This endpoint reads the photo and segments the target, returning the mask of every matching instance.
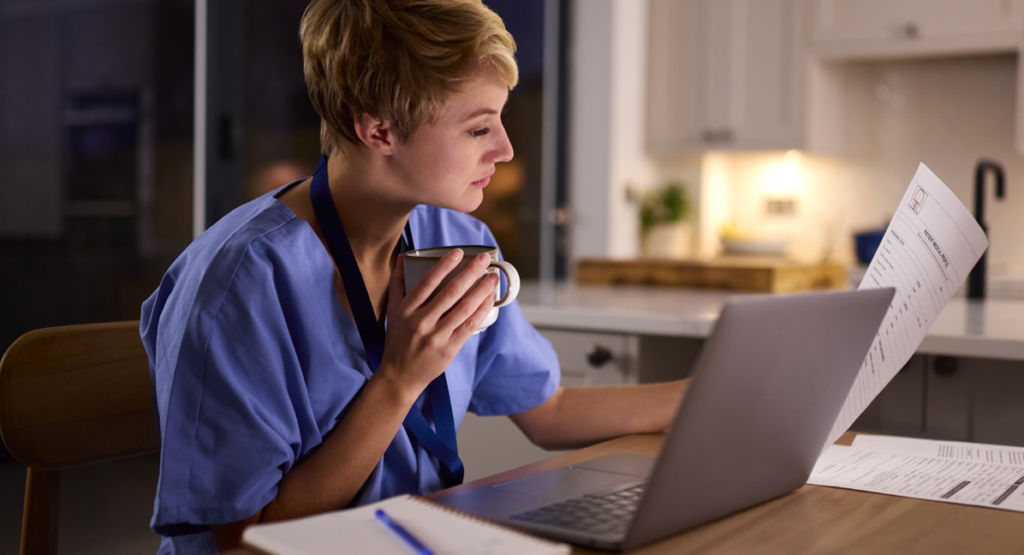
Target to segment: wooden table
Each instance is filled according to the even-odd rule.
[[[795,492],[633,552],[645,555],[698,553],[703,554],[771,553],[800,554],[842,553],[899,554],[1024,554],[1024,513],[936,502],[809,485],[805,485]],[[449,494],[617,453],[657,455],[664,434],[647,434],[621,438],[559,456],[429,495],[427,499],[436,499]],[[579,554],[606,553],[577,547],[572,552]],[[847,433],[837,443],[849,445],[855,434]],[[252,555],[249,551],[235,550],[226,555]]]

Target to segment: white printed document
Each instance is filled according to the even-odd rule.
[[[853,442],[853,447],[876,451],[884,451],[958,460],[1024,467],[1024,447],[1018,447],[964,442],[870,435],[858,435]]]
[[[905,193],[859,288],[895,287],[895,296],[826,443],[830,445],[845,432],[916,351],[933,323],[947,302],[967,277],[988,246],[987,238],[973,217],[956,196],[922,163]]]
[[[1024,512],[1024,465],[983,462],[965,450],[946,450],[941,446],[951,442],[930,442],[926,440],[909,440],[916,443],[913,449],[943,453],[948,456],[900,452],[856,446],[831,445],[820,457],[808,481],[809,484],[844,488],[907,497]],[[898,448],[899,438],[891,438],[886,442],[889,449]],[[990,446],[995,451],[1011,449],[1007,447]],[[935,444],[926,447],[924,443]]]
[[[852,447],[833,445],[912,356],[947,302],[961,285],[989,245],[983,231],[961,201],[922,163],[902,199],[859,288],[895,287],[895,296],[826,443],[827,447],[819,459],[807,483],[923,499],[990,507],[1024,512],[1024,449],[1000,446],[875,436],[858,436]]]

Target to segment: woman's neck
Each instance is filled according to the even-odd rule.
[[[329,159],[327,168],[331,195],[355,257],[361,267],[372,272],[392,267],[395,250],[413,206],[400,205],[381,194],[386,188],[386,184],[377,182],[378,177],[385,174],[377,168],[373,168],[367,157],[337,153]]]

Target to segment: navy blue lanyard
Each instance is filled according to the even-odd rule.
[[[382,360],[385,342],[385,333],[378,321],[357,263],[331,196],[328,182],[326,157],[322,157],[313,176],[310,193],[316,216],[331,255],[340,272],[352,313],[372,371],[376,371]],[[441,473],[445,487],[462,484],[464,474],[463,464],[458,456],[453,414],[445,374],[443,373],[428,385],[426,400],[433,414],[436,431],[429,424],[418,407],[412,406],[402,425],[441,463]],[[403,240],[403,252],[414,248],[411,229],[407,223]]]

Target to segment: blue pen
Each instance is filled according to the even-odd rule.
[[[389,517],[384,511],[377,509],[375,512],[377,519],[385,525],[418,553],[421,555],[434,555],[432,550],[427,547],[408,531]]]

